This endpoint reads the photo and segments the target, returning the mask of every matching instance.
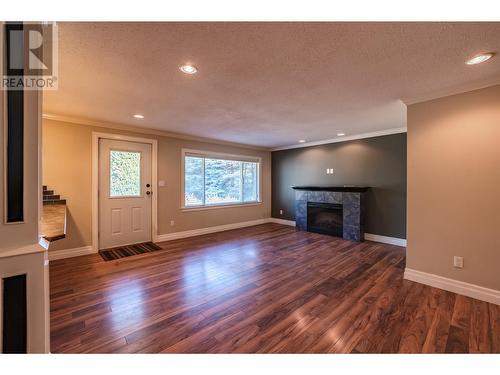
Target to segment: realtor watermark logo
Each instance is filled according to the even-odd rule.
[[[5,34],[4,39],[4,61],[6,65],[3,70],[1,90],[56,90],[58,87],[58,33],[56,23],[16,23],[12,23],[5,23],[2,25]]]

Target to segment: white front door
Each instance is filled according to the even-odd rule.
[[[104,249],[119,246],[151,241],[151,237],[152,175],[151,161],[152,157],[151,144],[107,139],[99,139],[99,249]]]

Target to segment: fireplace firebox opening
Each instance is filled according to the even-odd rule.
[[[341,204],[307,202],[307,231],[323,234],[326,234],[343,238],[343,205]]]

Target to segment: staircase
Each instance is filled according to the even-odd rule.
[[[60,198],[60,195],[54,193],[54,190],[48,190],[47,186],[43,184],[43,205],[65,204],[66,204],[66,200]]]
[[[66,234],[66,200],[60,198],[60,195],[54,193],[54,191],[49,189],[44,184],[43,189],[43,207],[41,221],[41,235],[47,242],[47,249],[50,242],[65,238]]]

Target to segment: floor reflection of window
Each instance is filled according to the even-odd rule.
[[[135,323],[141,323],[145,317],[146,313],[147,305],[144,300],[144,295],[146,292],[141,281],[137,280],[130,281],[123,281],[107,289],[107,298],[110,302],[111,313],[110,316],[111,323],[114,329],[128,326]]]
[[[183,260],[182,274],[183,290],[186,304],[196,303],[201,299],[216,297],[242,287],[250,281],[259,277],[259,271],[256,266],[259,261],[258,253],[254,241],[247,241],[243,240],[240,247],[230,248],[224,245],[219,245],[206,248],[206,254],[200,257],[198,253],[194,258],[188,257]]]

